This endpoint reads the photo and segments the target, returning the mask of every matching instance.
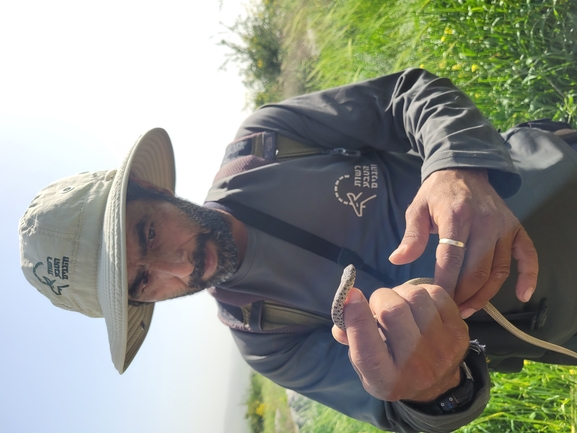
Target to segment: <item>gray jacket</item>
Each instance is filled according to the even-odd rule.
[[[577,250],[577,238],[560,230],[577,219],[577,205],[567,204],[566,196],[577,189],[577,154],[561,140],[540,130],[517,129],[507,132],[505,141],[464,94],[447,81],[415,68],[393,75],[299,97],[260,108],[241,125],[236,138],[262,131],[272,131],[312,146],[364,150],[360,156],[320,155],[270,163],[243,156],[243,172],[217,180],[207,195],[206,202],[234,200],[267,213],[360,254],[367,264],[382,271],[397,285],[413,277],[433,276],[437,239],[433,235],[424,254],[412,264],[394,267],[387,258],[401,240],[405,228],[404,213],[424,178],[436,170],[458,167],[487,167],[491,183],[524,224],[536,244],[541,264],[539,284],[531,302],[522,305],[514,296],[514,274],[491,302],[523,329],[539,337],[565,344],[577,331],[577,291],[571,289],[577,268],[571,265],[567,250]],[[467,359],[476,378],[476,398],[468,409],[440,417],[424,414],[404,403],[380,401],[366,393],[348,359],[347,349],[332,338],[329,326],[321,326],[308,332],[261,332],[257,329],[232,330],[241,353],[253,368],[274,381],[348,415],[387,430],[446,432],[469,423],[481,413],[489,398],[489,379],[484,355],[470,352]],[[343,269],[328,260],[262,232],[250,226],[246,258],[237,273],[216,291],[237,305],[259,299],[267,299],[326,317]],[[551,355],[510,337],[481,312],[469,319],[471,339],[479,338],[494,366],[523,358],[543,359]],[[383,283],[361,272],[356,283],[368,298]],[[530,330],[544,297],[548,299],[549,315],[539,329]]]

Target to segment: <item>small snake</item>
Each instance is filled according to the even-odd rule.
[[[491,304],[487,303],[483,309],[498,323],[505,329],[517,337],[524,341],[547,350],[551,350],[577,359],[577,353],[563,347],[536,338],[518,329],[510,322]],[[332,304],[331,313],[333,323],[344,332],[346,329],[344,318],[344,304],[349,293],[354,285],[356,276],[356,270],[353,264],[346,266],[343,272],[340,285],[337,290]],[[433,284],[433,278],[415,278],[406,283],[416,285],[423,284]]]
[[[334,323],[337,327],[343,330],[346,330],[344,318],[344,304],[349,292],[354,284],[356,276],[356,270],[353,264],[347,266],[344,270],[341,278],[341,282],[335,294],[331,310],[331,316]]]

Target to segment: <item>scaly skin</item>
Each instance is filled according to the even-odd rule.
[[[332,319],[335,325],[342,330],[346,330],[344,318],[344,304],[350,291],[354,284],[356,276],[356,270],[353,264],[346,266],[343,272],[340,285],[337,290],[332,304],[331,313]]]

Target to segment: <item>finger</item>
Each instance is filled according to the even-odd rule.
[[[465,258],[466,248],[448,244],[439,243],[436,250],[436,259],[434,279],[434,284],[441,286],[452,296],[456,287],[463,263]],[[459,230],[440,231],[439,235],[440,239],[444,238],[466,243],[469,235],[469,230],[468,228]]]
[[[469,346],[469,338],[468,327],[464,320],[461,318],[459,309],[456,304],[446,291],[438,286],[428,285],[423,285],[428,291],[439,315],[440,319],[443,324],[444,340],[452,341],[450,347],[453,352],[453,356],[464,356]],[[443,350],[444,354],[450,356],[447,350]]]
[[[452,346],[455,337],[459,336],[468,335],[466,329],[466,325],[460,316],[459,309],[453,300],[445,290],[441,286],[426,284],[417,286],[405,285],[393,289],[408,302],[415,321],[425,341],[430,342],[434,341],[439,342],[445,342],[449,341]],[[441,350],[439,358],[443,358],[446,350]],[[464,338],[467,342],[469,338]]]
[[[511,258],[511,245],[512,239],[508,236],[498,240],[494,246],[486,245],[482,248],[489,249],[483,257],[477,258],[469,257],[469,252],[467,252],[465,267],[461,274],[461,278],[458,285],[455,295],[455,301],[461,311],[462,317],[466,318],[475,312],[483,308],[500,289],[502,285],[510,274]],[[476,261],[482,262],[478,264],[474,263]],[[481,253],[480,249],[476,252]],[[487,274],[487,267],[489,270]]]
[[[426,247],[431,229],[431,224],[428,207],[425,202],[416,199],[408,208],[405,215],[406,223],[405,231],[401,242],[397,248],[389,257],[390,262],[396,265],[401,265],[409,263],[415,260],[422,255]]]
[[[374,395],[378,395],[389,388],[389,382],[395,377],[394,364],[387,347],[378,331],[372,311],[367,301],[358,290],[353,288],[345,305],[345,320],[347,337],[350,348],[349,356],[367,391]]]
[[[517,262],[518,276],[516,286],[516,292],[517,298],[523,302],[529,301],[535,290],[537,284],[539,268],[537,252],[529,236],[522,226],[514,238],[512,249],[512,256]]]
[[[448,293],[442,288],[440,286],[423,284],[422,287],[426,288],[432,300],[439,315],[441,321],[444,325],[451,324],[461,324],[466,327],[465,322],[461,319],[459,309],[457,305]]]
[[[385,337],[386,344],[397,369],[402,370],[405,364],[415,351],[422,335],[416,323],[410,305],[396,290],[380,289],[371,298],[371,306],[373,310],[377,312],[376,316],[378,321],[381,326],[381,330]]]
[[[407,301],[416,324],[420,331],[421,335],[424,335],[434,328],[442,326],[442,322],[436,307],[427,289],[420,285],[405,284],[392,289]]]
[[[338,342],[344,345],[349,345],[348,340],[348,338],[346,332],[334,325],[332,328],[332,334],[334,339]]]

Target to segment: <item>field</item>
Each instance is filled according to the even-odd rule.
[[[471,97],[496,127],[504,129],[524,121],[546,117],[575,124],[577,113],[577,3],[573,0],[527,1],[513,0],[402,0],[398,1],[356,0],[264,0],[253,5],[250,14],[232,29],[240,38],[241,42],[222,41],[230,48],[230,60],[240,63],[250,98],[250,105],[256,106],[298,94],[353,82],[410,67],[421,67],[450,78]],[[575,395],[577,377],[573,368],[527,362],[522,372],[515,374],[492,374],[492,400],[481,417],[459,432],[574,432],[577,424]],[[254,432],[295,432],[284,390],[256,374],[250,393],[248,416]],[[310,403],[299,414],[302,432],[374,432],[379,430],[345,417],[315,403]]]
[[[577,389],[577,368],[564,366],[557,366],[535,363],[527,363],[521,373],[512,374],[492,373],[492,399],[480,418],[456,432],[463,433],[503,433],[507,432],[526,433],[575,432],[577,421],[576,393]],[[382,431],[372,426],[352,419],[310,400],[291,405],[301,408],[291,413],[285,390],[264,377],[255,374],[252,379],[251,395],[248,399],[248,409],[247,416],[251,425],[251,432],[258,433],[332,433],[374,433]],[[295,429],[295,424],[299,424],[299,430]]]

